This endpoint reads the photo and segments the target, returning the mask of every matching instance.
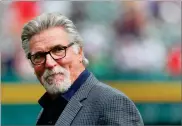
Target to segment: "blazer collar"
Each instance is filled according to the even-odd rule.
[[[94,76],[92,73],[90,75],[85,82],[78,90],[75,94],[70,100],[61,114],[56,123],[55,126],[61,125],[66,126],[70,126],[73,120],[77,114],[78,112],[82,107],[83,106],[81,102],[87,98],[89,93],[93,87],[95,85],[99,82]]]

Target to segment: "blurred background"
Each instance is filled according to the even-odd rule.
[[[45,91],[33,74],[33,70],[25,56],[21,45],[20,34],[24,23],[38,15],[44,12],[60,12],[68,17],[73,21],[84,40],[84,48],[85,54],[90,62],[88,69],[95,74],[98,79],[122,91],[134,101],[143,118],[145,125],[180,125],[182,117],[181,98],[181,84],[180,86],[181,77],[181,3],[177,1],[128,1],[88,1],[74,1],[70,2],[64,1],[20,1],[5,1],[0,3],[0,33],[1,67],[1,125],[34,125],[38,114],[41,107],[38,105],[37,101]]]

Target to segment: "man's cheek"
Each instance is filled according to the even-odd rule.
[[[36,69],[34,69],[34,72],[37,77],[39,80],[40,82],[42,75],[43,77],[44,70]]]

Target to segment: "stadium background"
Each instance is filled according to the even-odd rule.
[[[84,49],[86,56],[90,61],[88,69],[95,74],[97,78],[122,91],[130,97],[136,104],[143,118],[145,124],[158,125],[180,125],[182,117],[180,76],[181,72],[181,6],[180,2],[174,1],[147,1],[149,2],[139,1],[136,2],[132,1],[128,2],[120,1],[91,1],[87,2],[81,1],[68,2],[64,1],[46,1],[32,2],[4,1],[0,3],[0,29],[1,69],[1,125],[34,125],[40,108],[37,102],[40,96],[44,93],[44,89],[40,85],[33,73],[33,69],[30,67],[29,63],[25,58],[21,45],[20,36],[22,27],[24,23],[43,12],[52,12],[57,11],[63,13],[75,23],[84,40]]]

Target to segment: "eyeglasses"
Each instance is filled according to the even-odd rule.
[[[46,52],[38,52],[32,55],[29,53],[28,55],[28,59],[30,59],[33,64],[36,65],[40,65],[45,63],[46,59],[46,55],[49,54],[50,54],[51,57],[55,60],[61,59],[65,57],[66,55],[66,49],[74,44],[73,42],[67,45],[68,46],[63,46],[59,45],[52,48],[50,51]]]

